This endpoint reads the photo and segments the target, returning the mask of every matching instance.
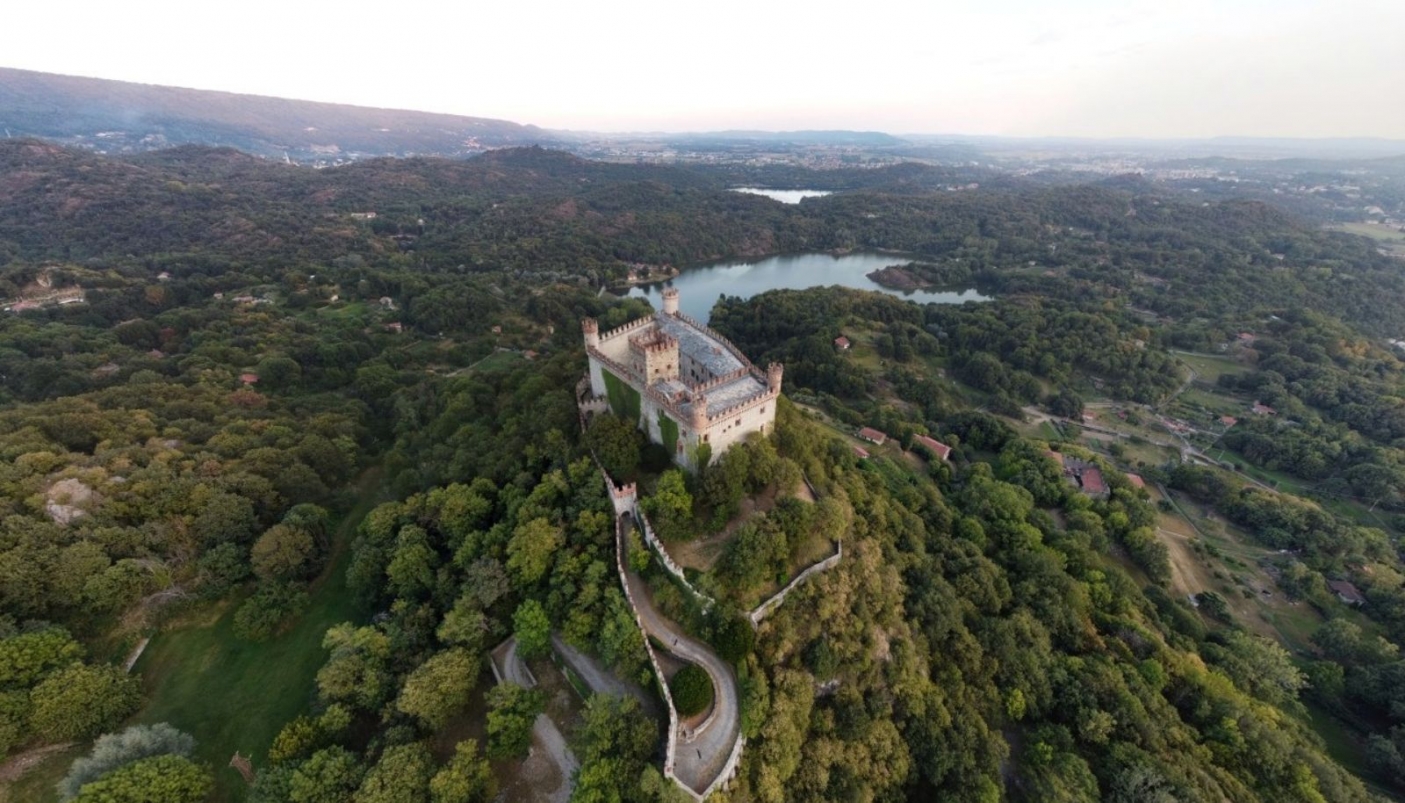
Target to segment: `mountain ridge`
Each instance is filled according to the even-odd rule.
[[[537,127],[503,120],[174,87],[0,68],[0,125],[10,137],[36,136],[109,153],[136,153],[189,144],[231,147],[264,157],[309,163],[331,163],[369,156],[465,156],[494,148],[558,142],[559,138]]]

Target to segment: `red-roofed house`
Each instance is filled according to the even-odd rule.
[[[918,435],[913,438],[915,444],[920,445],[931,451],[936,457],[942,460],[949,460],[949,456],[951,447],[932,438],[924,435]]]
[[[836,348],[842,351],[849,350],[851,346],[851,344],[847,337],[841,335],[833,341]]]
[[[1219,418],[1220,423],[1227,427],[1234,427],[1238,422],[1237,418],[1228,415],[1224,415]]]
[[[862,427],[857,434],[859,438],[881,446],[885,443],[888,437],[885,433],[868,427]]]
[[[1366,601],[1365,597],[1361,593],[1353,584],[1347,581],[1330,581],[1328,584],[1329,589],[1336,593],[1340,600],[1346,604],[1355,606],[1364,605]]]
[[[1081,488],[1086,495],[1097,497],[1104,497],[1109,493],[1100,471],[1096,468],[1090,467],[1083,470],[1079,477]]]
[[[862,447],[855,445],[853,448],[856,456],[860,459],[867,459],[870,457],[870,453]]]
[[[245,384],[248,385],[256,384],[259,380],[258,374],[250,372],[240,374],[240,381]]]
[[[1143,478],[1138,474],[1130,472],[1126,474],[1127,478],[1132,485],[1137,488],[1144,488],[1145,484]]]
[[[1052,459],[1062,467],[1065,465],[1065,459],[1063,454],[1048,449],[1044,454]]]

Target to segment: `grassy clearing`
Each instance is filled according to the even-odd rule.
[[[1213,384],[1223,375],[1247,373],[1249,369],[1224,356],[1211,354],[1183,352],[1172,352],[1180,360],[1196,372],[1200,381]]]
[[[139,664],[149,702],[136,718],[139,723],[167,722],[192,734],[197,740],[197,758],[213,766],[217,783],[213,801],[242,801],[245,787],[238,773],[226,766],[236,750],[252,758],[256,768],[261,765],[267,750],[283,723],[304,710],[313,693],[315,675],[325,659],[321,643],[326,630],[338,622],[357,619],[360,612],[346,589],[345,570],[350,557],[349,543],[361,519],[379,502],[379,470],[365,473],[358,487],[360,502],[343,518],[336,534],[331,562],[313,586],[311,606],[289,631],[265,643],[248,643],[235,638],[232,632],[233,605],[225,607],[213,623],[193,624],[156,635]]]
[[[369,314],[369,309],[365,302],[356,301],[342,304],[328,304],[317,309],[316,314],[322,317],[332,319],[348,319],[363,318]]]
[[[497,351],[482,360],[475,368],[480,372],[489,373],[509,369],[516,363],[523,359],[521,355],[512,351]]]
[[[1185,391],[1178,400],[1193,410],[1200,408],[1215,416],[1228,415],[1236,417],[1244,417],[1253,400],[1216,390],[1214,392],[1194,386]]]
[[[1405,245],[1405,231],[1400,228],[1381,224],[1361,222],[1354,223],[1343,223],[1337,229],[1383,242],[1397,243]]]
[[[877,329],[863,329],[851,327],[845,327],[844,332],[851,342],[851,349],[845,354],[848,359],[866,369],[876,371],[881,369],[884,361],[877,351],[875,342],[880,333]]]
[[[1364,759],[1365,753],[1365,744],[1356,734],[1335,716],[1315,703],[1307,702],[1306,706],[1310,725],[1322,738],[1330,756],[1345,768],[1364,780],[1369,779],[1372,775]]]
[[[0,787],[0,803],[31,803],[35,801],[49,801],[57,799],[55,786],[67,772],[73,760],[86,753],[88,745],[82,745],[51,754],[33,766],[20,778],[7,787]]]
[[[1201,559],[1221,582],[1220,592],[1230,600],[1232,609],[1241,602],[1250,604],[1235,612],[1243,624],[1261,634],[1277,640],[1292,653],[1312,652],[1311,636],[1324,622],[1323,614],[1307,601],[1290,599],[1278,586],[1276,580],[1264,568],[1265,559],[1276,556],[1274,550],[1260,545],[1252,535],[1186,498],[1178,495],[1177,503],[1199,519],[1207,548]],[[1336,615],[1345,616],[1369,629],[1368,622],[1357,612],[1344,606]],[[1252,592],[1252,599],[1246,599],[1242,593],[1246,588]]]

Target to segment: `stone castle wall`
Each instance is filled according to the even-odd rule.
[[[667,445],[658,420],[661,414],[677,425],[678,436],[672,456],[675,462],[691,469],[701,445],[705,443],[714,459],[754,432],[765,434],[774,427],[776,401],[780,391],[780,368],[776,364],[763,374],[725,336],[675,309],[640,318],[602,334],[593,320],[588,319],[584,326],[589,369],[590,397],[577,393],[582,405],[590,404],[593,412],[599,408],[598,400],[607,396],[605,373],[613,374],[641,394],[640,420],[636,422],[652,442]],[[680,351],[677,340],[658,330],[651,334],[648,328],[665,314],[708,336],[717,349],[724,349],[738,360],[742,367],[721,376],[695,381],[699,373],[691,355]],[[761,390],[744,398],[730,398],[723,407],[695,401],[709,392],[749,377],[759,383]],[[676,378],[683,383],[687,393],[665,393],[655,389],[656,380]],[[629,350],[619,354],[618,338],[628,338]],[[620,360],[638,363],[630,366]],[[676,291],[670,300],[677,302]],[[608,350],[603,346],[614,343]]]

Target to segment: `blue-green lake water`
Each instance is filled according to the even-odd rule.
[[[921,303],[956,303],[991,300],[973,289],[919,290],[907,292],[882,286],[867,278],[867,274],[887,266],[908,264],[912,257],[874,252],[857,252],[838,255],[822,252],[813,252],[769,257],[752,261],[726,261],[685,269],[676,277],[665,282],[631,288],[629,296],[648,298],[657,309],[661,307],[660,291],[665,287],[672,286],[680,290],[680,310],[702,321],[709,319],[711,309],[720,295],[738,296],[744,299],[772,289],[802,289],[835,285],[880,292]]]

